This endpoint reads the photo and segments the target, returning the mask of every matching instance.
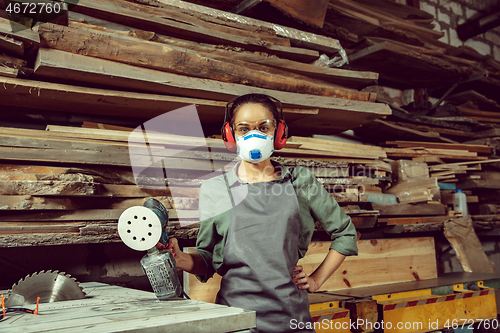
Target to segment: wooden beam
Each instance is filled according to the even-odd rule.
[[[82,209],[75,211],[62,211],[40,212],[16,212],[15,214],[9,213],[3,213],[0,217],[0,225],[4,222],[20,222],[27,221],[40,222],[44,221],[48,222],[65,221],[107,221],[109,220],[117,222],[120,216],[125,209]],[[186,210],[181,213],[186,218],[198,219],[198,210]],[[178,210],[169,209],[168,212],[170,219],[178,219]]]
[[[153,118],[168,111],[177,109],[192,104],[197,104],[201,122],[219,123],[223,117],[225,102],[219,102],[161,95],[147,94],[81,87],[43,82],[0,77],[0,104],[64,112],[73,112],[103,114],[117,116],[139,116],[136,110],[141,109],[140,116],[144,118]],[[300,119],[289,119],[287,115],[287,123],[291,126],[295,121],[302,126],[316,129],[316,133],[327,131],[331,134],[333,130],[342,131],[357,126],[385,114],[391,114],[388,106],[384,104],[354,101],[316,96],[288,93],[258,89],[247,86],[242,92],[262,92],[267,93],[280,100],[285,101],[285,107],[293,106],[297,108],[319,108],[319,113],[315,115],[300,114]],[[206,84],[197,80],[200,88]],[[219,92],[225,85],[219,82]],[[308,120],[303,122],[298,122],[301,119]],[[55,99],[59,103],[52,103]],[[205,81],[210,86],[214,86]]]
[[[173,95],[224,100],[230,96],[228,93],[222,94],[209,94],[201,89],[182,89],[178,87],[194,79],[181,75],[159,72],[154,70],[137,67],[96,58],[93,58],[61,51],[41,48],[35,65],[36,75],[45,79],[65,80],[65,82],[83,82],[95,85],[120,88],[129,90],[153,93],[163,93]],[[361,93],[347,90],[341,87],[299,74],[291,74],[285,70],[254,63],[250,63],[210,54],[200,54],[210,59],[232,65],[234,70],[238,68],[244,68],[255,73],[261,73],[278,78],[287,79],[289,87],[288,91],[294,92],[291,84],[297,84],[297,92],[301,91],[301,85],[305,89],[317,88],[324,91],[316,91],[321,94],[328,94],[336,92],[341,96],[367,100],[374,99],[375,94]]]
[[[386,141],[385,144],[391,146],[395,146],[403,148],[418,147],[431,148],[442,149],[446,149],[465,150],[470,152],[474,152],[486,154],[491,154],[492,150],[491,147],[486,146],[482,145],[462,144],[442,143],[425,142],[409,141]]]
[[[157,4],[170,6],[187,10],[198,15],[203,15],[208,16],[214,19],[219,23],[228,25],[237,24],[240,29],[242,29],[241,25],[245,25],[250,28],[265,29],[270,29],[276,32],[278,36],[289,38],[292,44],[296,46],[308,48],[330,54],[336,54],[341,48],[339,41],[335,39],[320,35],[280,25],[259,20],[199,5],[179,0],[159,0]]]
[[[452,219],[444,223],[444,234],[457,254],[457,258],[462,267],[465,272],[486,273],[497,273],[497,270],[494,264],[485,253],[483,247],[474,230],[471,217],[467,216],[462,218]]]
[[[75,21],[70,21],[70,27],[91,29],[119,34],[129,36],[133,36],[144,40],[148,40],[189,49],[207,55],[224,57],[225,61],[235,60],[249,62],[285,70],[289,72],[304,75],[313,78],[340,85],[346,88],[351,88],[360,89],[375,82],[378,78],[378,74],[373,72],[356,71],[337,68],[332,68],[303,63],[286,59],[276,57],[272,57],[262,52],[252,52],[240,50],[222,49],[214,45],[210,44],[196,42],[175,38],[147,31],[137,30],[135,28],[123,26],[112,29],[108,27],[110,22],[97,19],[82,14],[72,13],[75,17]]]
[[[237,83],[269,89],[299,93],[367,101],[370,100],[370,93],[365,93],[340,89],[310,82],[306,82],[250,69],[243,66],[207,57],[190,50],[173,47],[158,43],[140,40],[135,38],[100,32],[92,32],[66,27],[59,26],[47,23],[40,26],[39,30],[44,46],[72,53],[80,53],[88,56],[105,59],[182,75],[216,80],[224,82]],[[85,51],[81,51],[84,44]],[[96,39],[96,33],[100,37]]]
[[[240,47],[250,50],[258,50],[263,51],[287,58],[305,62],[313,61],[319,57],[319,52],[310,50],[295,48],[265,43],[258,39],[254,39],[250,36],[241,37],[232,33],[219,32],[216,25],[206,22],[201,27],[202,21],[194,21],[195,24],[182,22],[182,17],[186,14],[178,14],[178,20],[170,19],[172,12],[167,12],[163,9],[153,8],[146,6],[125,1],[116,0],[112,2],[100,0],[81,0],[75,1],[75,5],[71,10],[84,14],[135,27],[142,30],[153,31],[159,33],[176,37],[185,38],[193,40]],[[186,16],[192,20],[192,17]]]
[[[427,224],[442,223],[448,220],[452,217],[446,216],[422,216],[420,217],[409,217],[387,218],[378,218],[378,223],[384,223],[388,225],[404,225]]]
[[[445,206],[441,204],[430,204],[426,203],[410,204],[386,204],[372,203],[372,209],[380,211],[380,216],[416,216],[445,215]]]

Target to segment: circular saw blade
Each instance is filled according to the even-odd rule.
[[[31,274],[20,280],[12,286],[11,292],[23,296],[25,300],[25,304],[36,304],[37,300],[37,297],[40,297],[40,303],[46,303],[60,301],[80,299],[84,298],[85,294],[77,281],[68,274],[61,272],[48,270],[50,271],[42,271]]]

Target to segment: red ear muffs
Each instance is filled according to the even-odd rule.
[[[279,150],[285,147],[287,139],[288,132],[288,128],[284,120],[285,119],[280,119],[276,129],[275,132],[275,137],[274,148],[275,150]]]
[[[237,147],[234,134],[229,122],[225,122],[225,123],[222,129],[222,138],[227,149],[232,152],[236,152],[237,151]]]
[[[275,102],[279,102],[280,105],[281,117],[276,128],[274,136],[274,149],[279,150],[285,147],[287,139],[288,133],[288,128],[284,119],[282,103],[278,100],[270,96],[267,96]],[[240,97],[236,97],[227,103],[225,109],[224,124],[221,130],[222,138],[227,149],[232,152],[236,152],[237,148],[235,136],[232,128],[228,120],[228,108],[230,103]]]

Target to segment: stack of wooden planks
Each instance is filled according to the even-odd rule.
[[[375,103],[376,93],[358,91],[363,87],[378,80],[378,73],[324,67],[310,64],[319,58],[321,52],[336,53],[342,49],[338,40],[322,35],[276,25],[271,28],[269,23],[257,20],[238,21],[239,15],[232,21],[219,18],[214,13],[186,10],[177,5],[150,1],[100,0],[81,0],[74,3],[66,14],[67,24],[39,23],[32,29],[17,24],[17,28],[12,28],[6,12],[0,7],[0,64],[6,69],[0,72],[0,106],[10,113],[31,114],[56,114],[67,113],[130,118],[129,124],[136,124],[164,113],[191,104],[197,104],[200,119],[208,129],[219,128],[223,118],[225,103],[236,96],[251,92],[268,94],[282,101],[286,119],[291,131],[297,134],[308,135],[314,132],[331,133],[353,128],[391,112],[387,104]]]
[[[403,229],[398,227],[394,230],[423,231],[433,227],[442,228],[442,223],[451,218],[462,216],[462,212],[455,212],[453,208],[454,200],[454,193],[460,188],[466,195],[469,208],[469,214],[473,215],[474,220],[486,222],[496,221],[495,190],[495,176],[497,172],[485,171],[488,167],[496,165],[500,160],[492,158],[493,148],[484,145],[439,143],[431,142],[407,141],[386,141],[382,145],[396,147],[385,149],[388,156],[396,156],[406,158],[393,162],[392,183],[390,187],[385,188],[385,193],[395,194],[398,200],[398,204],[382,204],[372,203],[372,208],[379,210],[380,214],[378,221],[380,225],[406,225]],[[408,151],[410,148],[426,150],[427,154],[420,156],[415,156]],[[396,154],[397,150],[401,151],[406,156]],[[494,201],[487,201],[490,197]],[[417,226],[423,223],[428,225]],[[412,224],[418,225],[413,228]]]
[[[138,135],[130,128],[85,122],[83,128],[49,125],[45,131],[2,127],[0,131],[0,149],[2,160],[0,175],[0,208],[3,212],[0,221],[0,246],[18,246],[110,242],[119,240],[116,233],[116,222],[121,213],[130,206],[141,205],[149,197],[156,197],[166,205],[170,216],[170,230],[175,237],[187,239],[195,238],[198,230],[198,203],[199,187],[206,178],[216,175],[219,169],[230,169],[236,161],[236,155],[228,152],[220,139],[199,138],[148,132],[146,149],[142,130]],[[366,203],[384,196],[396,202],[394,196],[382,194],[382,186],[391,170],[391,166],[381,160],[387,156],[381,147],[345,143],[302,137],[292,137],[284,149],[277,151],[273,159],[288,166],[303,166],[310,169],[351,218],[359,229],[373,228],[379,211],[365,208]],[[144,171],[134,173],[136,167],[145,167]],[[151,157],[164,163],[150,162]]]
[[[299,28],[307,26],[309,31],[338,39],[346,50],[348,55],[350,68],[374,71],[380,74],[381,82],[402,85],[408,87],[433,87],[440,84],[454,83],[472,74],[484,71],[488,72],[488,77],[483,76],[479,80],[483,91],[500,87],[499,64],[490,57],[486,57],[469,47],[455,47],[441,41],[445,35],[435,23],[433,15],[415,7],[403,5],[395,1],[379,0],[329,0],[327,6],[323,24],[314,24],[312,20],[322,12],[322,8],[311,8],[317,15],[305,10],[299,19],[292,10],[301,1],[296,1],[292,4],[288,3],[288,8],[285,14],[273,8],[278,3],[287,3],[281,0],[253,1],[254,7],[246,12],[248,16]],[[236,8],[240,1],[236,0],[211,1],[189,0],[189,2],[213,7],[213,14],[219,9],[229,11]],[[199,10],[197,5],[185,4],[184,8]],[[180,2],[173,0],[160,0],[164,5]],[[307,15],[311,20],[303,18]]]

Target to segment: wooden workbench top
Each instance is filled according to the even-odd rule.
[[[8,313],[4,320],[0,322],[0,332],[7,332],[11,333],[20,332],[24,333],[35,332],[94,332],[98,333],[115,332],[221,332],[245,330],[255,325],[255,312],[246,310],[191,300],[179,299],[164,301],[157,300],[154,293],[99,283],[92,282],[81,284],[87,296],[85,299],[69,301],[40,304],[38,315],[26,314]],[[28,308],[34,308],[34,305],[27,305]]]

